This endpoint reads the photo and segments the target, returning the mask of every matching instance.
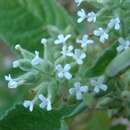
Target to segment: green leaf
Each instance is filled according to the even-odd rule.
[[[86,76],[89,77],[99,76],[99,75],[103,74],[107,66],[116,55],[117,53],[116,48],[117,44],[115,43],[113,44],[108,48],[104,50],[104,51],[99,57],[96,61],[93,66],[86,71]]]
[[[54,110],[50,112],[45,111],[39,108],[40,107],[35,107],[33,112],[29,112],[28,110],[21,106],[17,106],[15,110],[11,111],[6,118],[5,118],[1,121],[0,122],[0,129],[3,130],[60,130],[61,125],[61,121],[60,121],[62,117],[63,116],[69,113],[73,108],[74,107],[62,108],[59,110]]]
[[[47,27],[49,25],[58,26],[56,27],[62,30],[63,30],[70,25],[71,25],[72,28],[74,28],[74,24],[71,18],[61,6],[54,0],[38,0],[37,2],[34,0],[13,0],[13,2],[9,0],[0,0],[0,39],[2,39],[6,44],[6,42],[11,45],[20,44],[24,47],[30,49],[34,50],[40,48],[39,44],[42,37],[47,36],[49,35],[49,31]]]
[[[90,130],[109,130],[109,128],[111,121],[108,116],[107,113],[103,112],[95,112],[92,117],[92,118],[87,121],[87,129]]]
[[[1,87],[0,92],[0,103],[1,101],[0,106],[0,120],[3,119],[7,114],[8,116],[8,113],[14,109],[15,109],[15,108],[17,104],[21,104],[23,101],[24,95],[26,95],[26,89],[22,88],[20,88],[16,90],[11,90],[7,88]]]
[[[124,72],[126,69],[130,67],[130,48],[128,48],[128,49],[115,57],[111,62],[106,69],[106,75],[109,77],[113,77],[119,74]]]
[[[74,109],[73,110],[71,113],[68,113],[70,114],[64,117],[65,118],[73,117],[79,114],[80,113],[81,113],[89,107],[87,106],[90,106],[92,102],[94,99],[93,100],[93,95],[89,94],[86,94],[83,101],[74,107],[76,108]]]
[[[127,126],[123,125],[115,125],[117,126],[112,126],[110,130],[127,130]]]
[[[85,110],[87,107],[85,103],[83,102],[78,105],[76,107],[71,113],[68,113],[70,114],[66,116],[63,118],[68,118],[73,117]]]

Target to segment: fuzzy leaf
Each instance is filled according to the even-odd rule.
[[[0,121],[0,129],[3,130],[60,130],[61,124],[60,124],[62,116],[63,116],[69,113],[73,108],[71,107],[66,108],[62,108],[59,110],[54,110],[50,112],[45,111],[39,108],[35,107],[33,112],[29,112],[28,110],[21,106],[17,106],[15,110],[11,111],[4,119]]]
[[[107,66],[116,55],[117,54],[116,47],[118,45],[114,44],[113,45],[106,49],[104,51],[99,57],[91,68],[86,71],[86,76],[88,77],[92,77],[101,75],[105,70]]]
[[[107,114],[108,113],[102,112],[95,112],[92,117],[87,123],[87,129],[90,130],[109,130],[109,127],[111,122]]]
[[[128,48],[128,49],[115,57],[111,62],[106,69],[106,75],[110,77],[113,77],[123,72],[128,68],[130,67],[130,48]]]
[[[17,104],[21,104],[23,101],[24,95],[25,95],[27,94],[26,89],[22,88],[18,88],[17,90],[11,90],[7,88],[1,87],[0,92],[0,103],[1,101],[0,108],[0,120],[4,118],[4,117],[8,115],[8,113],[14,109],[15,109],[15,108]]]
[[[47,27],[49,25],[58,26],[56,27],[62,30],[63,30],[68,26],[71,24],[73,25],[73,21],[72,20],[62,7],[54,0],[38,0],[37,2],[34,0],[13,0],[13,2],[9,0],[1,0],[0,3],[0,39],[7,43],[11,45],[19,44],[23,45],[23,47],[30,49],[30,45],[32,50],[40,48],[39,44],[42,37],[47,36],[49,35],[49,31]],[[71,26],[72,28],[74,27],[72,26]]]

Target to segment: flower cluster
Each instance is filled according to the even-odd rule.
[[[114,28],[117,32],[120,28],[120,21],[119,17],[115,17],[117,18],[112,18],[109,22],[106,29],[105,29],[101,27],[100,27],[96,30],[93,32],[95,36],[98,36],[99,37],[99,41],[102,43],[103,43],[107,42],[105,41],[108,40],[109,36],[108,34],[110,30]]]
[[[39,94],[38,97],[41,102],[39,106],[41,107],[39,108],[46,109],[48,110],[46,111],[51,111],[52,109],[51,102],[51,98],[49,95],[47,98],[45,97],[41,94]],[[32,99],[34,100],[25,100],[23,104],[23,105],[25,108],[29,108],[29,109],[32,113],[34,106],[34,105],[37,100],[37,98]]]
[[[99,41],[102,43],[103,43],[107,42],[105,41],[108,40],[109,36],[108,34],[110,30],[114,28],[117,32],[120,28],[120,18],[118,17],[114,17],[116,18],[113,18],[109,21],[106,29],[105,29],[101,27],[100,27],[96,30],[94,30],[93,34],[98,37],[99,37]],[[90,23],[93,23],[91,22],[95,23],[98,15],[94,12],[93,11],[88,13],[86,13],[84,9],[82,9],[78,11],[77,14],[79,18],[78,18],[77,22],[80,23],[84,21],[86,21]],[[83,37],[82,41],[79,41],[78,39],[79,44],[80,43],[84,41],[88,41],[89,42],[87,42],[82,46],[86,45],[85,46],[90,43],[94,43],[91,41],[89,41],[87,39],[88,37],[86,36],[84,37]],[[75,1],[78,7],[80,5],[82,1],[78,0]]]
[[[78,18],[77,22],[80,23],[84,21],[85,19],[86,21],[91,23],[91,22],[95,23],[96,21],[96,14],[94,12],[90,12],[86,14],[85,10],[83,9],[82,9],[78,11],[77,14],[79,18]]]
[[[8,87],[11,88],[17,88],[17,87],[25,84],[28,80],[34,82],[35,82],[34,79],[38,78],[38,74],[39,75],[41,76],[39,81],[43,83],[46,82],[48,83],[45,85],[41,84],[37,86],[35,90],[36,94],[35,94],[33,99],[29,100],[25,100],[23,103],[23,106],[31,111],[33,111],[34,105],[38,103],[40,108],[45,109],[48,111],[52,111],[53,100],[53,96],[52,92],[55,84],[52,84],[51,88],[50,86],[49,86],[52,81],[55,81],[57,90],[56,89],[57,92],[59,88],[59,84],[61,88],[64,81],[68,86],[69,89],[67,93],[76,98],[76,100],[83,100],[86,94],[90,94],[95,95],[100,94],[100,92],[106,92],[108,88],[107,83],[106,85],[104,76],[100,76],[92,78],[87,82],[89,83],[84,82],[78,74],[78,70],[84,66],[84,62],[88,61],[87,60],[88,54],[88,46],[92,46],[92,47],[96,44],[97,40],[95,40],[95,36],[98,37],[100,42],[102,43],[106,43],[110,36],[109,37],[109,32],[112,31],[119,31],[121,26],[120,18],[117,16],[109,20],[106,28],[102,27],[100,27],[89,33],[92,34],[92,38],[89,34],[83,34],[83,35],[76,38],[69,34],[64,33],[60,34],[53,39],[53,44],[51,44],[51,48],[55,47],[57,52],[56,56],[55,58],[55,54],[53,56],[53,61],[51,61],[48,57],[50,56],[49,53],[55,53],[56,52],[50,52],[50,50],[52,49],[48,50],[49,40],[45,38],[42,38],[41,42],[43,47],[44,47],[44,54],[43,58],[40,57],[40,53],[36,50],[34,54],[24,49],[19,45],[16,45],[15,49],[21,52],[21,54],[23,57],[22,59],[14,61],[13,64],[14,69],[18,67],[27,73],[23,76],[19,78],[15,78],[13,79],[9,73],[9,76],[5,76],[5,80],[8,81]],[[84,21],[88,21],[87,22],[92,25],[97,22],[98,13],[93,12],[95,11],[87,12],[83,9],[82,9],[77,12],[78,17],[77,22],[80,23]],[[125,50],[129,47],[130,47],[130,41],[122,39],[121,37],[118,41],[119,41],[119,46],[116,48],[119,53]],[[84,0],[74,0],[78,7],[82,2]],[[74,38],[73,42],[71,42],[71,38]],[[75,67],[77,69],[75,73],[74,71]],[[56,93],[54,94],[56,98]],[[43,90],[45,94],[43,94]],[[51,41],[52,43],[52,38]],[[48,95],[47,97],[45,96]]]
[[[54,45],[56,43],[61,44],[62,42],[62,46],[59,55],[60,53],[62,58],[62,55],[64,59],[70,57],[73,59],[71,63],[67,63],[64,65],[55,62],[55,66],[53,67],[53,71],[56,75],[56,80],[58,79],[59,81],[64,79],[69,80],[74,79],[74,75],[72,75],[71,70],[74,64],[75,65],[81,66],[84,62],[83,60],[86,58],[86,53],[82,48],[86,47],[90,44],[91,44],[95,43],[93,41],[89,39],[87,35],[84,35],[82,39],[80,40],[76,40],[76,42],[81,44],[81,48],[74,48],[74,46],[72,45],[67,46],[67,41],[70,37],[70,35],[64,36],[62,34],[62,37],[57,36],[59,38],[54,41]],[[16,47],[15,48],[20,51],[24,57],[24,59],[14,61],[13,63],[13,67],[16,68],[21,66],[21,63],[25,65],[21,67],[24,71],[26,67],[25,62],[28,66],[28,64],[33,68],[29,68],[29,71],[34,69],[39,71],[42,72],[42,68],[40,71],[40,66],[43,66],[44,62],[44,58],[41,58],[38,51],[35,51],[35,54],[33,54],[23,49],[20,45],[16,45]],[[23,102],[23,106],[31,111],[33,111],[34,105],[38,103],[40,100],[40,108],[45,109],[48,111],[51,111],[52,109],[52,103],[51,98],[52,100],[51,92],[50,94],[48,90],[48,95],[50,95],[46,98],[40,91],[38,91],[35,96],[32,100],[26,100]],[[75,82],[73,87],[69,89],[69,94],[72,96],[76,97],[77,100],[82,100],[85,94],[88,93],[89,93],[89,87],[86,85],[81,85],[81,83],[79,82]],[[19,86],[24,85],[24,84],[29,77],[33,76],[28,74],[27,75],[28,77],[24,79],[23,78],[19,78],[13,79],[9,73],[9,76],[5,76],[5,80],[9,81],[8,82],[8,87],[11,88],[16,88]],[[107,87],[104,83],[103,85],[104,80],[100,81],[99,79],[92,84],[92,87],[94,84],[95,88],[93,89],[93,93],[95,94],[100,92],[99,90],[107,91]],[[44,45],[42,46],[47,46],[46,43],[48,42],[47,39],[42,38],[41,43]],[[40,89],[42,88],[37,88]]]

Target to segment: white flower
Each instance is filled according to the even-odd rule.
[[[73,47],[72,45],[71,45],[67,47],[68,46],[64,45],[61,52],[63,55],[64,56],[73,56],[73,51],[72,53]]]
[[[16,80],[14,78],[13,80],[10,74],[7,76],[5,76],[5,80],[8,81],[8,87],[11,88],[17,88],[18,86],[18,84]]]
[[[72,36],[69,34],[65,36],[63,34],[59,34],[61,35],[58,35],[57,39],[53,42],[56,44],[63,44]]]
[[[93,44],[95,42],[93,40],[89,40],[88,37],[88,35],[83,35],[82,39],[80,41],[79,38],[76,42],[81,44],[82,49],[83,48],[86,47],[90,44]]]
[[[42,60],[39,56],[39,52],[37,51],[35,51],[35,57],[32,59],[31,64],[34,66],[40,64],[41,64]]]
[[[78,7],[79,5],[80,7],[80,3],[81,4],[83,0],[74,0]]]
[[[13,64],[13,68],[15,68],[19,67],[20,64],[19,61],[14,61]]]
[[[80,23],[86,19],[87,17],[86,13],[85,13],[84,9],[82,9],[78,11],[77,14],[79,18],[78,18],[77,22]]]
[[[119,40],[119,47],[118,45],[117,50],[119,53],[129,48],[130,48],[130,41],[126,40],[122,39],[124,38],[119,38],[118,42]]]
[[[83,94],[87,92],[88,92],[88,86],[81,86],[80,82],[76,82],[74,85],[74,87],[69,89],[69,93],[73,96],[77,96],[76,97],[77,100],[81,100],[83,98]]]
[[[119,30],[120,28],[120,20],[118,16],[117,18],[115,18],[111,19],[109,23],[108,24],[108,28],[111,28],[109,29],[114,28],[115,30]]]
[[[35,101],[33,100],[25,100],[23,104],[23,105],[25,108],[29,108],[29,109],[32,113],[34,105]]]
[[[106,91],[108,89],[107,85],[103,83],[104,81],[104,77],[101,76],[101,77],[96,78],[91,80],[91,85],[94,86],[94,93],[99,93],[101,91],[99,90]]]
[[[47,43],[47,39],[46,38],[42,38],[41,40],[41,44],[43,44],[43,45]]]
[[[21,49],[21,45],[20,44],[16,44],[15,47],[16,51],[17,50]]]
[[[73,57],[76,61],[76,63],[80,65],[83,64],[83,60],[86,56],[86,55],[83,51],[79,49],[75,49],[74,52]]]
[[[99,28],[99,29],[94,31],[94,35],[98,36],[99,38],[100,36],[100,42],[104,43],[108,38],[109,36],[103,28]]]
[[[63,68],[59,63],[57,66],[56,64],[57,75],[60,79],[64,78],[64,77],[69,80],[73,77],[72,76],[69,71],[71,68],[70,64],[66,64]]]
[[[87,17],[87,21],[90,22],[94,22],[95,24],[96,20],[96,14],[93,12],[89,12],[91,13],[88,13]]]
[[[77,14],[79,18],[78,18],[77,22],[79,23],[83,22],[86,18],[88,22],[94,22],[95,24],[96,20],[96,14],[93,12],[89,12],[87,15],[84,9],[82,9],[78,11]]]
[[[47,109],[47,111],[51,111],[52,110],[51,101],[51,96],[49,96],[46,98],[41,94],[40,93],[39,98],[41,101],[40,108],[45,109]]]

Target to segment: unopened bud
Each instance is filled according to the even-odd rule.
[[[17,50],[21,49],[20,43],[19,45],[18,43],[15,47],[16,51]]]
[[[23,58],[29,59],[33,59],[34,55],[34,54],[25,49],[23,49],[18,43],[15,47],[15,48],[19,53],[20,51],[20,55],[21,54]]]
[[[47,42],[47,39],[43,38],[42,37],[41,42],[44,46]]]
[[[13,64],[13,68],[15,68],[19,67],[21,70],[26,71],[30,70],[32,67],[31,62],[29,60],[25,59],[19,59],[21,60],[14,61]]]
[[[19,61],[14,61],[13,64],[13,68],[18,68],[19,66]]]

